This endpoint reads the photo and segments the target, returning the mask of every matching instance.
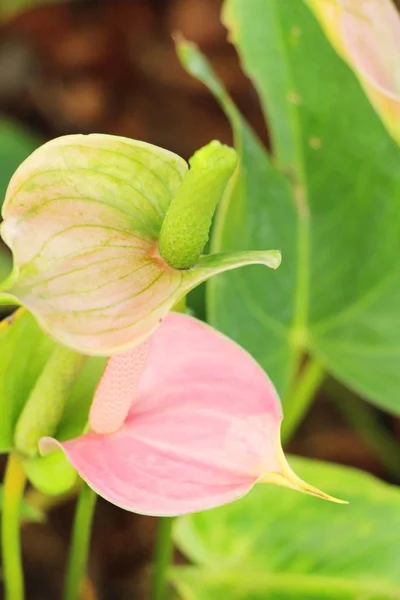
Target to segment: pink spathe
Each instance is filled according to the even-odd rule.
[[[171,312],[150,339],[142,375],[137,382],[138,348],[111,358],[96,393],[91,414],[91,427],[100,422],[100,431],[94,431],[60,444],[68,459],[80,474],[97,493],[118,506],[139,513],[153,515],[176,515],[203,510],[229,502],[246,494],[258,480],[269,481],[296,488],[320,496],[325,496],[297,478],[287,465],[280,447],[280,427],[282,412],[278,396],[270,380],[252,357],[239,346],[207,325],[189,316]],[[118,430],[104,435],[104,425],[110,417],[110,402],[115,392],[119,419],[126,409],[121,410],[121,404],[129,405],[128,414]],[[59,444],[51,438],[43,438],[40,449],[45,452]]]

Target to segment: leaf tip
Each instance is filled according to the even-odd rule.
[[[282,259],[282,255],[280,250],[275,250],[277,251],[271,251],[271,260],[270,264],[271,268],[275,270],[281,265]]]

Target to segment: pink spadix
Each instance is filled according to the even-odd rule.
[[[283,454],[280,443],[281,405],[275,389],[264,372],[248,353],[235,343],[205,324],[189,316],[170,313],[150,339],[146,361],[137,349],[111,357],[96,393],[90,420],[93,431],[61,444],[52,438],[41,439],[41,451],[45,452],[59,446],[82,477],[98,494],[122,508],[139,513],[153,515],[176,515],[208,509],[237,499],[247,493],[256,482],[268,482],[286,486],[326,499],[333,499],[299,479],[290,468]],[[115,415],[110,408],[113,392],[117,408]],[[113,430],[119,418],[123,420],[118,430],[104,433],[108,429]],[[141,377],[137,377],[138,365],[144,365]]]
[[[107,434],[115,431],[121,427],[129,413],[132,404],[132,400],[136,395],[137,390],[147,359],[150,343],[146,340],[125,354],[119,355],[118,360],[109,361],[97,388],[95,396],[90,409],[89,422],[91,429],[97,433]]]

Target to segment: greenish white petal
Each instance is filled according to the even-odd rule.
[[[243,252],[231,255],[203,256],[192,268],[184,270],[174,269],[161,258],[158,249],[158,239],[167,208],[187,173],[187,163],[177,155],[146,143],[107,135],[88,135],[72,135],[56,139],[39,148],[20,166],[11,180],[3,207],[2,236],[13,252],[14,270],[10,278],[0,287],[0,291],[27,307],[45,331],[57,341],[79,352],[94,355],[109,355],[139,343],[151,334],[171,308],[191,289],[215,274],[248,264],[260,263],[276,269],[280,261],[280,252]]]

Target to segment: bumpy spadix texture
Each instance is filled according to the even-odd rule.
[[[233,342],[203,323],[189,316],[170,313],[150,339],[147,357],[140,382],[131,385],[130,370],[136,371],[138,360],[137,348],[111,358],[95,397],[97,418],[101,412],[103,397],[105,414],[110,415],[109,390],[113,388],[113,378],[119,378],[119,392],[124,398],[131,392],[129,414],[119,430],[108,435],[92,432],[61,444],[50,438],[43,438],[40,449],[44,452],[60,445],[71,463],[94,490],[109,501],[128,510],[149,515],[175,515],[198,511],[226,503],[245,495],[257,481],[272,482],[331,499],[302,481],[292,472],[283,455],[280,444],[281,405],[275,390],[267,376],[250,355]]]
[[[2,236],[13,252],[14,273],[0,288],[6,295],[16,298],[34,314],[45,331],[58,341],[82,353],[106,355],[128,348],[146,339],[176,302],[195,286],[215,274],[247,264],[260,263],[276,268],[280,262],[280,252],[249,252],[201,257],[190,269],[180,270],[170,267],[158,254],[158,237],[169,205],[187,173],[187,163],[173,153],[146,143],[108,135],[72,135],[56,139],[39,148],[19,168],[11,180],[3,207]]]
[[[208,240],[212,219],[216,208],[237,165],[237,155],[233,149],[214,141],[196,152],[190,160],[190,170],[170,205],[160,233],[159,247],[161,256],[170,264],[180,269],[189,267],[196,262],[201,255]]]
[[[364,88],[366,93],[388,129],[396,141],[400,144],[400,16],[391,0],[306,0],[321,20],[326,32],[336,49],[355,72]]]

